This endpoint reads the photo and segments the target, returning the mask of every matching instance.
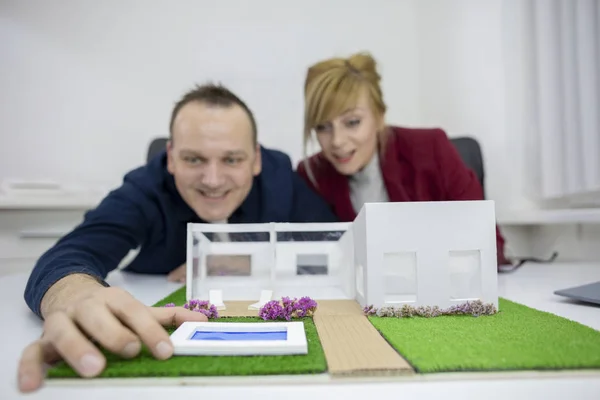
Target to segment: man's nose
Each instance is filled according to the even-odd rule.
[[[216,163],[212,163],[205,167],[202,177],[202,183],[207,186],[212,187],[217,187],[221,185],[223,181],[223,175],[219,167]]]

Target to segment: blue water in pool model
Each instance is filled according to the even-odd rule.
[[[196,330],[190,339],[190,340],[221,341],[287,341],[287,331],[263,331],[253,332],[237,331],[233,332],[217,331],[208,331]]]

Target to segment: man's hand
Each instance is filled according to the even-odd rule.
[[[207,276],[251,276],[251,258],[246,255],[208,255],[206,259],[207,265]],[[185,263],[170,272],[167,277],[168,281],[173,282],[182,283],[186,283],[186,274],[187,268]]]
[[[93,342],[122,357],[132,358],[140,352],[143,342],[157,359],[166,359],[172,356],[173,349],[168,332],[163,328],[167,326],[177,327],[186,321],[207,321],[207,317],[202,314],[179,307],[149,307],[142,304],[121,288],[101,288],[91,291],[89,296],[80,298],[63,309],[55,309],[46,314],[42,337],[24,350],[19,364],[18,375],[19,389],[23,392],[30,392],[40,388],[45,376],[45,365],[63,359],[79,374],[84,377],[95,377],[105,369],[106,359]]]
[[[181,283],[185,283],[186,281],[186,263],[185,263],[170,272],[167,277],[168,281],[173,282]]]
[[[251,257],[247,255],[207,255],[207,276],[251,276]]]

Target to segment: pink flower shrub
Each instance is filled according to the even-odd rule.
[[[293,318],[300,318],[312,316],[316,310],[318,305],[317,302],[309,297],[303,297],[299,299],[292,299],[288,297],[283,297],[281,301],[273,300],[265,304],[259,311],[258,316],[264,320],[285,320],[289,321]]]

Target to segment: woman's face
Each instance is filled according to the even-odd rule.
[[[359,171],[368,164],[377,148],[377,134],[381,119],[373,113],[367,96],[363,94],[359,99],[356,107],[346,111],[332,120],[315,127],[316,136],[324,155],[341,174],[351,175]]]

